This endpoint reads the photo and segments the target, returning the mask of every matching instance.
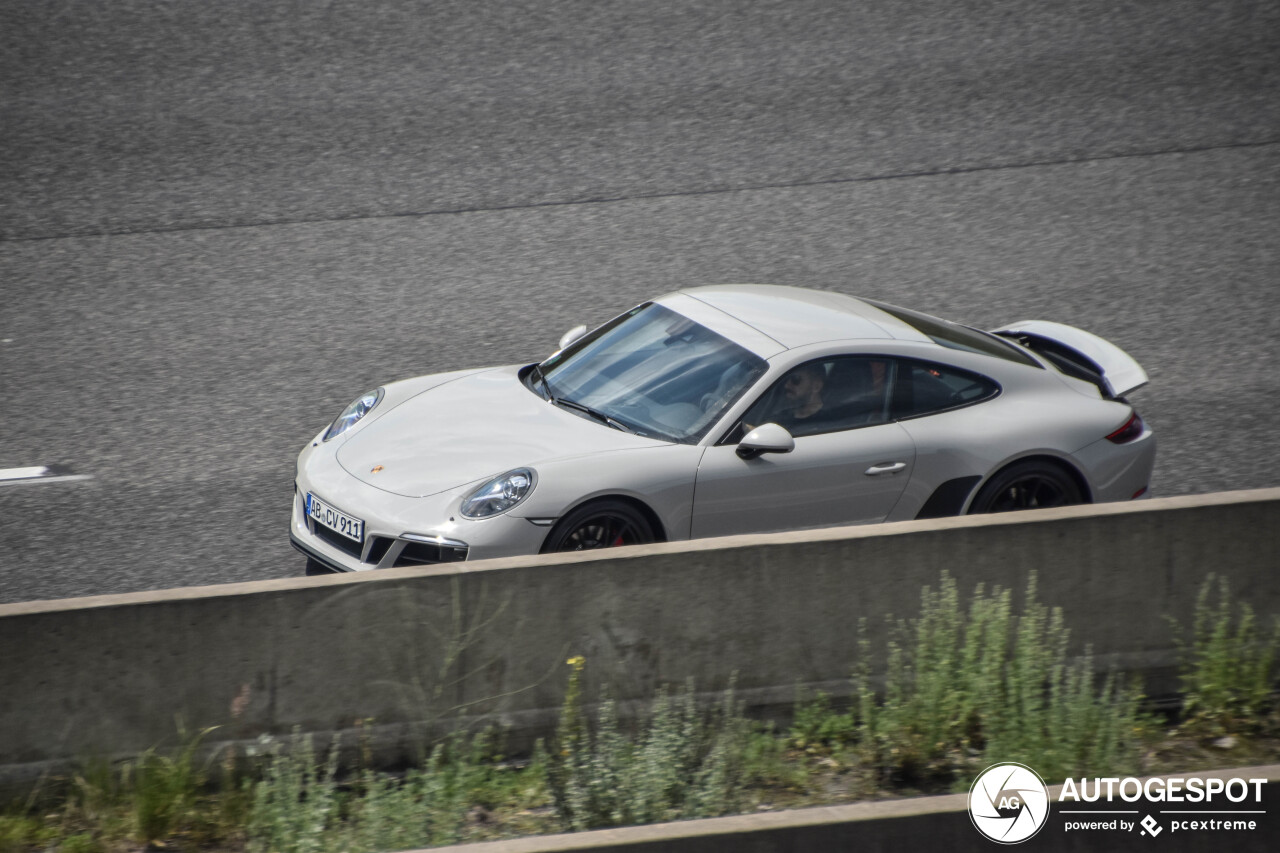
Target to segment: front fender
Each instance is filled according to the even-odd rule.
[[[650,508],[661,522],[669,540],[681,540],[689,538],[696,470],[704,448],[693,445],[672,444],[652,447],[623,449],[545,463],[538,467],[538,486],[528,499],[512,511],[512,515],[528,519],[555,520],[587,501],[612,496],[621,496],[640,501]]]

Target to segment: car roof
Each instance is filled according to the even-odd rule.
[[[707,304],[776,341],[787,349],[834,340],[883,340],[892,339],[929,342],[929,338],[903,321],[868,303],[845,294],[786,286],[751,284],[725,284],[682,289],[678,292]]]

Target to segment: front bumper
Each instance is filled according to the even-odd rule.
[[[335,571],[351,571],[467,561],[470,549],[467,543],[437,535],[402,533],[397,536],[367,532],[362,542],[356,542],[317,523],[307,515],[304,493],[299,489],[295,489],[290,540],[294,548]]]
[[[460,488],[456,493],[445,493],[417,498],[394,494],[371,486],[350,475],[337,464],[332,449],[318,442],[309,445],[299,457],[290,525],[290,540],[294,548],[335,571],[365,571],[377,568],[424,565],[539,553],[549,527],[507,513],[480,520],[465,519],[459,511],[462,498],[477,483]],[[306,515],[305,496],[309,493],[363,521],[363,541],[358,543],[315,523]]]

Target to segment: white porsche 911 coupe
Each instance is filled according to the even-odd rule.
[[[541,363],[459,371],[390,383],[360,396],[308,444],[298,458],[290,541],[308,557],[307,571],[353,571],[751,533],[1138,499],[1146,493],[1157,446],[1153,434],[1123,396],[1147,382],[1145,371],[1112,343],[1074,327],[1043,321],[1021,322],[987,333],[902,308],[828,292],[765,285],[728,285],[683,289],[637,306],[589,332],[583,326],[564,335],[560,350]]]

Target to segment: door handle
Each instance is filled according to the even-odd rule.
[[[884,474],[891,474],[896,473],[906,468],[906,462],[894,462],[892,463],[881,463],[871,467],[864,472],[868,476],[876,476]]]

